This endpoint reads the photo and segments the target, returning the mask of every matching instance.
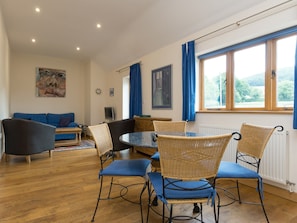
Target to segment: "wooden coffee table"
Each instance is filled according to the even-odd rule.
[[[65,146],[78,145],[81,143],[81,135],[82,129],[77,127],[73,127],[69,128],[56,128],[56,134],[74,134],[76,135],[75,139],[63,140],[59,140],[55,142],[55,147]]]

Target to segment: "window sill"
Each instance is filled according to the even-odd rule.
[[[231,110],[233,111],[214,109],[210,109],[212,110],[204,110],[196,111],[196,113],[218,113],[222,114],[223,113],[230,114],[234,113],[235,114],[293,114],[293,112],[292,110],[282,111],[239,111]]]

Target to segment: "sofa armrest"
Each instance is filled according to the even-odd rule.
[[[75,122],[70,122],[67,127],[78,127],[79,125]]]

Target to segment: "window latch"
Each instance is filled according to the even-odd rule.
[[[272,74],[271,78],[274,79],[276,77],[276,73],[275,70],[272,70]]]

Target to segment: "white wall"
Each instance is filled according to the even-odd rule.
[[[10,97],[9,92],[9,45],[7,36],[2,16],[2,13],[0,9],[0,120],[7,118],[9,115],[9,101]],[[3,152],[2,143],[2,130],[0,127],[0,159]]]
[[[114,72],[109,73],[103,69],[98,63],[91,61],[90,63],[91,71],[91,75],[90,73],[91,78],[90,89],[89,88],[90,94],[90,102],[91,100],[90,107],[91,107],[90,118],[88,125],[94,125],[103,122],[105,122],[104,107],[114,107],[115,111],[115,117],[117,120],[122,119],[122,82],[124,77],[129,75],[129,70],[124,70],[126,71],[120,73]],[[114,88],[114,96],[110,96],[109,93],[110,88]],[[94,92],[98,88],[103,92],[99,95]]]
[[[201,39],[199,37],[217,29],[238,21],[245,17],[266,9],[282,1],[274,1],[267,1],[261,5],[259,5],[255,8],[242,12],[208,28],[192,35],[178,42],[174,43],[140,58],[138,58],[141,63],[143,98],[143,114],[160,117],[170,117],[174,120],[181,120],[182,116],[182,68],[181,63],[182,59],[181,50],[181,45],[189,40],[198,39],[196,42],[196,55],[204,53],[259,36],[291,26],[297,25],[297,13],[296,0],[288,8],[284,7],[278,12],[276,9],[262,17],[258,17],[254,20],[243,23],[239,26],[234,26],[226,32],[226,31],[219,33],[219,35]],[[292,113],[283,114],[263,113],[197,113],[195,122],[189,124],[189,130],[198,131],[200,125],[207,125],[219,127],[227,127],[239,129],[243,121],[261,125],[267,125],[271,126],[278,125],[283,125],[289,133],[289,163],[288,180],[297,184],[297,172],[294,171],[297,167],[295,160],[297,156],[297,151],[295,147],[297,143],[297,130],[292,130]],[[152,109],[151,84],[151,73],[154,69],[165,66],[172,63],[173,93],[172,100],[173,104],[172,109]],[[120,86],[123,74],[119,74],[115,71],[109,74],[109,82],[118,87],[115,91],[121,91]],[[121,100],[117,100],[115,105],[117,109],[121,108]],[[123,65],[123,67],[131,65],[135,62],[133,61],[127,65]]]
[[[0,13],[0,100],[1,104],[0,109],[0,120],[8,117],[9,109],[9,45],[5,28],[3,20],[1,10]]]
[[[30,54],[26,54],[18,52],[11,52],[11,62],[10,83],[11,103],[10,108],[11,116],[14,112],[37,113],[58,113],[75,112],[75,120],[79,123],[84,123],[85,101],[85,77],[87,70],[87,66],[82,62],[78,61],[52,57]],[[61,98],[53,97],[37,97],[35,93],[36,75],[36,67],[41,67],[66,70],[66,96]]]
[[[106,72],[102,69],[100,65],[95,63],[92,60],[90,63],[90,90],[89,88],[90,95],[89,93],[90,99],[90,117],[89,122],[85,123],[88,125],[93,125],[98,124],[105,121],[104,116],[104,107],[106,103],[106,100],[108,92],[108,87],[106,83],[108,78],[108,76],[106,76]],[[101,89],[102,94],[96,94],[96,90],[97,88]]]

